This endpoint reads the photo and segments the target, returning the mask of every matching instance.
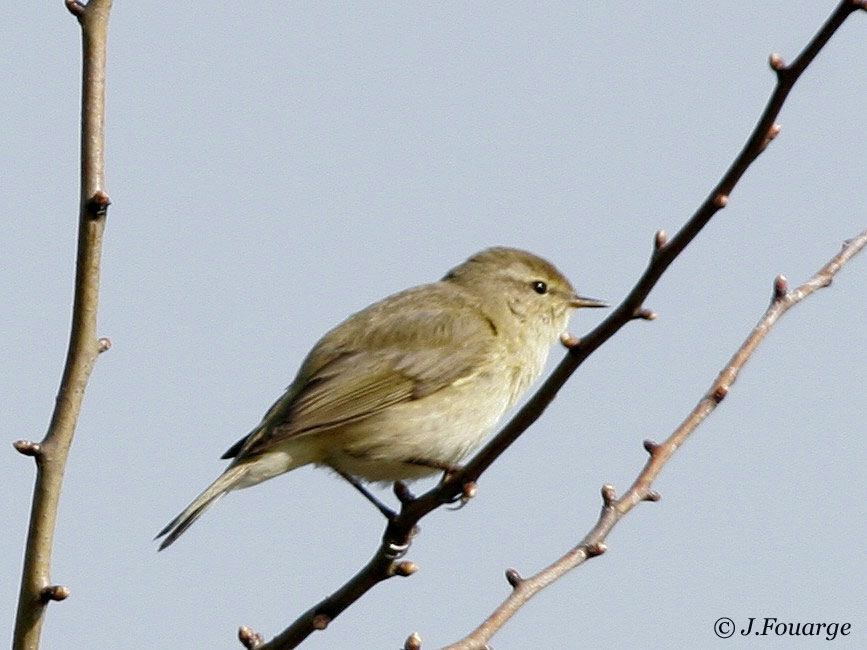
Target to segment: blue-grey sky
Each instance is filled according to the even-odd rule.
[[[433,280],[480,248],[496,244],[520,246],[550,259],[587,295],[619,302],[645,267],[655,229],[677,230],[714,185],[748,135],[773,86],[768,53],[791,60],[833,9],[833,1],[751,3],[571,2],[535,3],[115,3],[111,19],[107,114],[107,189],[112,200],[105,243],[99,332],[114,342],[93,373],[68,465],[51,577],[72,590],[68,601],[50,606],[43,634],[44,648],[237,648],[236,629],[244,623],[270,637],[357,570],[376,548],[383,526],[380,515],[342,481],[322,470],[300,470],[222,500],[167,552],[157,554],[151,537],[225,467],[218,455],[259,421],[317,338],[349,313],[401,288]],[[508,592],[504,568],[530,575],[576,543],[595,522],[606,481],[624,491],[644,463],[643,438],[664,439],[689,411],[763,312],[778,272],[800,284],[867,224],[867,131],[864,126],[867,15],[854,15],[796,86],[781,115],[782,133],[747,173],[724,209],[666,274],[646,303],[660,318],[628,325],[580,369],[542,419],[482,478],[477,499],[462,510],[428,516],[408,558],[422,567],[413,577],[385,582],[308,643],[309,648],[397,648],[415,630],[429,649],[454,641],[475,627]],[[710,645],[716,618],[852,623],[834,648],[867,647],[864,387],[867,382],[867,257],[854,260],[828,288],[787,314],[746,368],[729,397],[667,466],[657,484],[663,501],[637,507],[609,537],[609,551],[537,596],[492,640],[496,649]],[[4,122],[0,159],[3,215],[0,315],[4,340],[0,378],[3,495],[0,513],[0,637],[11,635],[34,467],[10,448],[13,439],[42,437],[53,406],[67,341],[76,225],[80,45],[78,27],[59,1],[15,4],[0,28]],[[792,638],[737,638],[717,642],[727,648],[790,647]],[[570,330],[579,335],[605,316],[597,310],[575,314]]]

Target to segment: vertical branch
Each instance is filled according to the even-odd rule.
[[[38,648],[45,608],[50,601],[66,599],[69,592],[65,587],[51,584],[50,570],[55,524],[65,465],[87,382],[99,353],[109,348],[110,342],[96,338],[96,325],[102,240],[109,200],[104,188],[104,108],[107,29],[112,0],[92,0],[85,5],[75,0],[66,0],[66,6],[81,25],[83,46],[81,140],[81,191],[79,207],[79,224],[73,309],[68,351],[54,411],[46,434],[41,442],[17,441],[14,446],[20,453],[34,457],[37,469],[25,553],[13,643],[14,650],[33,650]]]

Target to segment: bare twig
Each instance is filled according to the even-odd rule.
[[[810,42],[790,66],[783,65],[779,57],[772,60],[772,68],[776,73],[776,85],[760,118],[739,154],[706,199],[675,236],[669,240],[662,232],[654,237],[654,249],[647,269],[620,305],[596,328],[580,340],[570,336],[563,340],[569,352],[530,400],[461,470],[452,474],[436,487],[414,499],[402,500],[400,513],[387,524],[381,544],[371,560],[341,588],[300,615],[288,628],[268,642],[254,646],[262,650],[294,648],[313,632],[323,627],[321,622],[332,620],[376,584],[397,574],[393,565],[408,550],[416,525],[420,519],[444,503],[451,503],[462,495],[464,486],[473,482],[541,415],[560,389],[583,361],[628,322],[637,319],[653,319],[653,312],[643,308],[643,301],[667,268],[718,211],[727,205],[731,192],[743,174],[779,132],[775,120],[788,94],[801,74],[849,15],[864,6],[862,1],[843,0]]]
[[[840,253],[835,256],[808,281],[789,293],[785,277],[779,276],[775,279],[771,303],[760,320],[693,410],[675,431],[661,445],[646,440],[644,445],[649,454],[648,461],[628,491],[617,500],[613,486],[607,485],[602,487],[603,507],[597,523],[580,543],[556,561],[532,577],[521,580],[513,570],[507,571],[507,580],[514,589],[500,606],[473,632],[444,650],[478,650],[486,647],[487,642],[508,620],[513,614],[538,592],[569,571],[605,550],[605,540],[612,529],[640,501],[656,501],[660,497],[650,486],[674,453],[726,396],[746,362],[774,325],[786,311],[819,289],[829,285],[834,275],[855,255],[867,245],[867,229],[855,238],[845,243]]]
[[[860,8],[860,3],[843,0],[794,62],[782,70],[776,69],[777,82],[759,121],[740,152],[722,178],[693,215],[670,241],[663,233],[655,233],[653,252],[647,269],[624,300],[598,327],[582,338],[578,344],[570,347],[565,358],[528,402],[512,419],[465,467],[464,471],[451,477],[453,484],[475,479],[527,428],[539,417],[578,366],[593,352],[631,320],[638,318],[652,318],[652,312],[646,312],[641,305],[663,273],[717,212],[728,204],[730,194],[747,169],[764,150],[770,140],[779,133],[775,120],[788,94],[801,74],[813,60],[823,46],[851,13]],[[444,485],[438,490],[448,492],[448,486]]]
[[[65,465],[87,382],[98,355],[110,345],[107,339],[97,341],[96,324],[102,239],[109,200],[104,190],[104,102],[107,29],[112,0],[91,0],[86,4],[72,0],[68,0],[65,5],[81,24],[83,45],[81,137],[81,185],[78,244],[73,311],[68,352],[54,411],[46,434],[41,442],[18,441],[13,446],[21,453],[35,458],[37,470],[24,560],[13,644],[14,650],[37,649],[47,603],[53,600],[62,600],[70,594],[68,588],[50,583],[50,568],[55,524]]]

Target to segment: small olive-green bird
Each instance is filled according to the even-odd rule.
[[[360,481],[410,480],[452,469],[482,443],[506,410],[513,406],[544,367],[551,345],[564,330],[573,308],[606,306],[602,302],[577,295],[567,279],[550,263],[530,253],[516,249],[499,247],[483,250],[449,272],[442,280],[399,292],[356,313],[326,334],[311,350],[290,386],[265,414],[259,425],[221,456],[232,461],[225,471],[156,537],[164,537],[159,550],[171,545],[208,507],[229,491],[247,487],[308,464],[330,467],[365,493]]]

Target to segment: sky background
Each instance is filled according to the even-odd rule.
[[[498,244],[522,247],[550,259],[587,295],[619,303],[646,266],[655,230],[677,230],[710,191],[742,145],[772,90],[769,52],[791,61],[834,8],[829,0],[756,3],[568,2],[537,3],[115,3],[110,28],[107,116],[107,189],[112,201],[105,240],[99,332],[113,341],[91,378],[66,473],[51,578],[71,589],[69,600],[49,606],[43,648],[239,648],[235,630],[244,623],[270,638],[360,568],[377,548],[384,522],[349,486],[326,471],[305,468],[225,498],[168,551],[158,554],[152,536],[224,468],[219,454],[257,423],[319,336],[352,312],[405,287],[437,279],[477,250]],[[782,133],[746,174],[728,204],[664,276],[646,302],[659,319],[629,324],[583,365],[542,418],[481,478],[477,498],[459,512],[439,511],[428,517],[407,558],[421,567],[413,577],[382,583],[304,647],[398,649],[413,630],[435,649],[472,631],[507,594],[506,567],[531,575],[573,546],[597,520],[603,482],[625,491],[646,460],[642,439],[664,439],[694,405],[766,308],[777,273],[802,283],[866,225],[867,15],[849,19],[796,86],[781,114]],[[715,638],[717,618],[852,623],[851,635],[834,641],[833,648],[867,648],[865,385],[867,381],[867,255],[843,269],[833,285],[787,314],[749,363],[729,397],[668,464],[655,486],[663,500],[639,506],[612,531],[608,551],[536,596],[492,641],[496,650],[593,647],[818,647],[825,639]],[[0,24],[4,124],[0,157],[4,235],[0,241],[0,402],[0,477],[0,638],[11,637],[35,464],[11,450],[13,440],[42,438],[54,404],[69,330],[78,190],[79,28],[59,1],[16,4]],[[596,309],[573,315],[570,331],[580,336],[606,315]]]

